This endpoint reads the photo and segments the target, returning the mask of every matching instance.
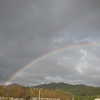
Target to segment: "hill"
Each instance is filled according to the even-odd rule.
[[[23,98],[27,100],[28,100],[34,97],[34,98],[38,98],[39,96],[39,90],[40,88],[33,87],[35,88],[31,87],[28,87],[22,86],[18,84],[14,84],[16,83],[5,86],[2,86],[0,89],[0,96],[3,97],[8,97],[10,100],[10,97],[17,98]],[[61,90],[62,89],[42,89],[41,96],[41,98],[55,98],[55,99],[56,100],[56,98],[58,98],[61,100],[66,100],[67,99],[72,100],[73,96],[72,94]]]
[[[100,87],[95,87],[83,85],[81,84],[77,85],[73,85],[65,83],[52,83],[48,84],[42,84],[34,87],[39,88],[55,89],[58,88],[63,90],[67,92],[69,92],[76,95],[81,96],[95,96],[100,94]]]
[[[74,96],[76,100],[78,99],[82,99],[80,100],[85,99],[83,100],[93,99],[97,97],[99,97],[100,99],[100,87],[95,87],[83,85],[81,84],[75,85],[64,83],[57,83],[43,84],[35,86],[30,87],[22,86],[18,84],[14,84],[16,83],[5,86],[1,86],[0,89],[0,95],[2,96],[6,96],[7,93],[10,96],[15,97],[13,96],[18,97],[28,98],[33,97],[38,97],[39,89],[42,88],[41,96],[44,97],[55,97],[55,98],[57,97],[65,99],[65,98],[70,99],[68,98],[72,99],[73,95]]]

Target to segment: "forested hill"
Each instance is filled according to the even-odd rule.
[[[0,89],[0,94],[1,96],[5,96],[7,94],[10,96],[15,97],[13,96],[18,97],[29,98],[33,96],[38,97],[38,92],[41,87],[42,89],[41,96],[44,97],[57,97],[59,93],[59,98],[62,98],[63,96],[63,100],[65,98],[73,98],[71,97],[75,96],[75,98],[85,98],[83,97],[90,98],[95,98],[99,97],[100,99],[100,87],[95,87],[83,85],[75,85],[64,83],[51,83],[49,84],[43,84],[36,86],[29,87],[27,86],[23,86],[16,84],[12,84],[5,86],[1,86]]]
[[[10,97],[17,98],[24,98],[25,100],[29,100],[34,97],[34,98],[38,98],[39,96],[39,91],[40,89],[39,88],[35,88],[26,86],[22,86],[18,84],[11,84],[6,86],[4,85],[5,86],[0,86],[0,97],[7,97],[7,100],[10,100]],[[72,100],[73,96],[73,94],[63,91],[60,89],[42,89],[41,96],[41,98],[54,98],[56,100],[57,99],[64,100],[69,99],[67,100]]]
[[[95,96],[100,95],[100,87],[95,87],[83,85],[79,84],[81,85],[74,85],[63,83],[52,83],[48,84],[42,84],[34,87],[39,88],[55,89],[58,88],[63,90],[74,94],[80,96]]]

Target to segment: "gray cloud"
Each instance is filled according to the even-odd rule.
[[[57,82],[63,82],[75,84],[83,84],[96,86],[100,86],[100,81],[98,80],[100,77],[100,56],[99,52],[100,46],[99,44],[100,40],[100,11],[100,0],[86,0],[82,1],[78,0],[36,0],[9,0],[1,0],[0,3],[0,84],[4,83],[23,67],[27,65],[32,61],[34,62],[36,59],[48,54],[48,56],[34,63],[24,70],[17,75],[11,82],[11,83],[15,82],[24,85],[32,85],[44,83]],[[57,53],[49,54],[55,51]],[[67,48],[63,51],[64,46]],[[76,45],[81,45],[78,47],[74,46]],[[58,53],[56,50],[60,50]],[[87,46],[84,44],[88,44]]]

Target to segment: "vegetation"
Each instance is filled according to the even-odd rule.
[[[98,98],[99,97],[100,99],[99,95],[100,97],[100,87],[95,87],[83,85],[82,84],[78,85],[74,85],[63,83],[51,83],[49,84],[44,84],[37,86],[34,87],[38,88],[42,88],[53,89],[51,88],[55,89],[58,88],[64,90],[62,91],[68,92],[74,94],[74,95],[77,99],[81,98],[79,99],[85,98],[83,99],[88,99],[93,100],[94,98]]]
[[[94,100],[96,98],[100,98],[100,88],[98,87],[94,87],[82,85],[74,85],[62,83],[52,83],[48,84],[43,84],[38,86],[30,87],[21,86],[17,84],[13,84],[5,86],[1,86],[0,89],[0,96],[2,97],[6,97],[10,98],[8,97],[19,98],[23,98],[27,100],[34,97],[38,98],[39,96],[39,89],[42,88],[41,97],[42,98],[59,98],[61,100],[65,100],[67,99],[72,100],[73,96],[74,98],[74,100]]]
[[[28,99],[35,97],[36,98],[40,97],[38,96],[39,94],[39,88],[27,87],[22,86],[15,84],[11,84],[13,85],[3,86],[0,88],[0,96],[2,97],[6,97],[10,98],[8,97],[19,98],[23,98],[27,100],[30,100]],[[42,89],[41,96],[41,98],[59,98],[61,100],[65,100],[67,99],[71,100],[73,96],[72,95],[72,94],[65,92],[60,89]]]

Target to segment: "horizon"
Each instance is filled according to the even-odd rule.
[[[24,85],[23,83],[23,85],[16,83],[10,83],[5,85],[3,84],[0,86],[5,86],[14,85],[18,85],[28,87],[26,86],[31,87],[32,87],[44,85],[57,84],[63,84],[76,86],[79,85],[90,87],[100,88],[100,87],[96,86],[89,85],[76,83],[77,84],[70,83],[58,82],[53,82],[49,83],[45,83],[32,85]]]

